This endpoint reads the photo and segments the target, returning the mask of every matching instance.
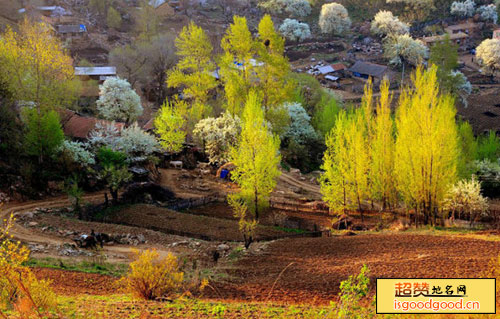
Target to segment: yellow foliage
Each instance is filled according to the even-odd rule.
[[[4,225],[0,229],[0,310],[13,306],[15,310],[26,317],[35,314],[39,314],[39,310],[48,310],[56,308],[56,296],[50,287],[50,281],[38,280],[27,266],[23,266],[23,263],[28,260],[30,251],[19,242],[12,241],[12,237],[9,233],[13,226],[14,219],[12,217],[8,220],[4,220]]]
[[[417,213],[423,213],[426,220],[439,208],[448,189],[457,179],[457,165],[460,154],[457,127],[455,118],[456,112],[453,98],[449,95],[440,95],[435,66],[426,71],[419,67],[413,77],[413,83],[414,87],[405,89],[401,95],[396,120],[397,137],[395,147],[395,170],[398,190],[407,207],[416,209]]]
[[[135,260],[130,264],[130,268],[127,276],[123,278],[125,282],[128,291],[140,298],[148,300],[153,300],[171,295],[179,289],[184,279],[184,273],[179,271],[179,267],[177,257],[170,253],[162,259],[156,249],[135,252]]]
[[[59,107],[74,100],[78,89],[78,82],[74,80],[74,71],[71,57],[66,54],[61,42],[52,30],[50,26],[42,22],[34,22],[26,19],[19,25],[19,34],[8,28],[0,38],[0,76],[14,95],[16,99],[24,101],[32,101],[39,107]]]

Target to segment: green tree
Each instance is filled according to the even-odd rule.
[[[190,100],[191,104],[189,112],[189,117],[195,124],[210,112],[207,102],[209,98],[209,92],[217,87],[217,83],[214,74],[216,67],[211,58],[213,48],[207,35],[200,27],[191,22],[188,26],[184,27],[176,40],[177,54],[179,58],[177,65],[167,76],[167,85],[170,87],[183,88],[183,93],[186,99]]]
[[[140,6],[140,10],[135,22],[135,29],[139,34],[139,38],[150,41],[152,37],[160,35],[160,17],[157,12],[154,6],[150,5],[150,0],[141,0],[139,4]]]
[[[237,147],[232,148],[231,153],[232,161],[236,167],[232,174],[232,178],[240,187],[240,195],[245,201],[249,209],[258,221],[260,210],[268,205],[269,196],[275,187],[277,182],[276,180],[281,173],[278,168],[281,158],[279,154],[279,149],[280,141],[278,136],[272,134],[268,124],[265,120],[260,98],[256,93],[251,92],[247,100],[243,114],[243,124]]]
[[[493,162],[497,161],[500,156],[500,138],[496,135],[494,131],[490,130],[488,134],[478,137],[477,159],[482,160],[487,159]]]
[[[457,166],[460,154],[458,142],[457,126],[455,120],[456,111],[453,98],[449,95],[439,93],[439,86],[437,82],[437,70],[435,66],[425,71],[420,67],[416,71],[413,77],[413,87],[404,90],[400,98],[396,121],[397,134],[395,152],[395,170],[398,190],[407,207],[415,209],[415,216],[423,215],[425,223],[429,223],[434,216],[434,221],[445,194],[450,185],[457,180]]]
[[[477,156],[478,148],[478,144],[473,132],[471,126],[468,122],[464,121],[458,123],[459,146],[461,150],[460,157],[458,164],[458,173],[459,177],[464,178],[469,178],[472,172],[472,168],[471,166]]]
[[[25,108],[23,111],[23,117],[26,127],[25,141],[24,143],[26,153],[31,156],[37,156],[39,164],[42,164],[46,158],[56,154],[58,148],[60,147],[64,140],[64,134],[60,122],[58,114],[54,110],[46,111],[39,111],[35,108]]]
[[[458,60],[458,46],[451,41],[449,35],[447,34],[444,39],[445,40],[436,43],[430,48],[429,65],[437,65],[437,76],[440,87],[444,92],[452,94],[459,97],[463,91],[468,91],[466,95],[470,94],[471,87],[468,89],[465,87],[470,85],[462,73],[455,71],[459,65]]]
[[[335,124],[335,120],[340,110],[339,102],[335,98],[328,95],[323,95],[320,102],[318,104],[317,110],[314,114],[312,121],[312,123],[316,130],[320,133],[322,137],[326,137],[327,134],[331,131]]]
[[[117,10],[112,7],[111,6],[108,10],[106,18],[106,20],[108,27],[116,29],[118,29],[121,27],[122,21],[121,15]]]

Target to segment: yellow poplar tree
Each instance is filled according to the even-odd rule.
[[[400,98],[396,121],[397,134],[395,148],[395,170],[398,190],[407,206],[415,209],[416,217],[422,213],[427,224],[431,217],[436,217],[436,213],[444,198],[446,191],[457,180],[457,165],[460,154],[458,146],[458,140],[457,127],[455,119],[456,112],[454,100],[450,95],[440,95],[436,74],[437,68],[433,67],[425,71],[419,66],[413,77],[413,87],[404,89]]]
[[[284,46],[285,40],[280,34],[276,32],[275,27],[271,19],[270,15],[265,15],[260,22],[258,28],[258,38],[256,42],[257,49],[259,56],[259,61],[263,62],[257,71],[259,82],[263,96],[263,104],[266,111],[275,106],[279,105],[288,100],[293,93],[294,85],[288,76],[290,72],[290,65],[284,54]]]
[[[368,133],[366,125],[366,119],[363,108],[358,108],[349,114],[344,111],[340,112],[333,130],[327,137],[326,142],[327,149],[324,156],[323,170],[326,172],[320,179],[321,189],[323,194],[323,198],[328,204],[331,210],[338,213],[342,210],[344,213],[349,209],[357,207],[362,214],[362,203],[368,198],[369,192],[369,182],[368,178],[370,165],[370,154],[368,146]]]
[[[250,92],[252,85],[255,81],[254,69],[259,62],[254,60],[255,52],[255,44],[247,25],[246,17],[234,16],[234,21],[226,31],[226,33],[221,42],[221,46],[225,53],[221,56],[220,69],[220,73],[221,79],[224,85],[228,111],[233,115],[240,115],[246,98]]]
[[[246,203],[249,209],[258,221],[260,210],[269,204],[269,198],[276,185],[277,179],[281,173],[278,166],[282,158],[279,153],[280,141],[279,137],[271,133],[268,123],[265,120],[260,97],[252,91],[249,95],[243,111],[243,124],[237,147],[232,148],[231,153],[232,161],[236,167],[232,174],[232,179],[239,185],[240,189],[239,195]]]
[[[173,152],[177,152],[181,150],[185,140],[186,134],[183,128],[185,121],[183,112],[186,108],[184,101],[177,101],[177,103],[173,103],[166,100],[160,109],[154,121],[155,132],[158,136],[159,143],[166,151]]]
[[[343,110],[341,110],[335,122],[335,125],[325,138],[326,150],[324,154],[322,169],[324,172],[319,179],[321,187],[321,192],[323,196],[323,200],[328,204],[330,211],[337,213],[347,213],[348,210],[355,207],[347,198],[348,187],[348,183],[345,177],[349,160],[346,139],[346,135],[348,122],[347,113]]]
[[[392,96],[389,92],[389,82],[385,80],[381,83],[380,90],[381,94],[376,107],[376,115],[373,117],[371,135],[371,141],[369,146],[371,154],[370,181],[372,199],[382,200],[384,210],[388,204],[391,205],[396,203],[397,197],[397,192],[395,188],[394,165],[394,155],[395,141],[394,122],[391,113],[390,104],[391,106]]]
[[[204,116],[209,114],[210,109],[207,103],[210,91],[217,87],[217,83],[213,73],[217,69],[214,63],[211,59],[213,48],[208,37],[202,29],[192,22],[189,25],[184,27],[176,40],[177,55],[181,58],[175,68],[168,74],[167,81],[168,86],[177,88],[182,87],[185,97],[192,100],[190,116],[195,123]]]
[[[14,96],[18,100],[34,102],[37,108],[49,108],[66,106],[77,98],[78,83],[75,79],[71,56],[67,55],[59,39],[47,24],[40,22],[34,22],[26,19],[20,23],[19,32],[15,32],[9,27],[0,38],[0,76]]]

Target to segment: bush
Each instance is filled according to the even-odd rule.
[[[110,148],[106,147],[101,147],[98,152],[97,157],[100,163],[103,167],[114,166],[119,166],[117,167],[123,166],[125,165],[126,157],[126,155],[120,152],[114,151]]]
[[[29,257],[30,251],[19,242],[13,242],[9,233],[13,225],[13,219],[12,217],[0,227],[0,311],[6,308],[14,308],[24,318],[29,318],[35,314],[39,317],[43,317],[41,312],[55,309],[57,304],[55,294],[50,287],[50,282],[45,280],[39,280],[34,276],[29,267],[23,266]]]
[[[360,300],[365,297],[366,297],[369,291],[369,268],[364,264],[360,272],[357,276],[352,275],[346,280],[341,282],[340,287],[339,302],[337,306],[336,313],[338,319],[358,319],[373,318],[375,315],[372,309],[363,308],[360,304]]]
[[[130,264],[130,268],[128,274],[124,279],[127,289],[137,297],[147,300],[154,300],[159,298],[171,296],[180,288],[184,278],[184,273],[179,271],[178,258],[170,253],[165,257],[161,259],[158,252],[154,249],[149,249],[141,252],[136,251],[135,260]]]

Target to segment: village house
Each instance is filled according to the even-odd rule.
[[[84,141],[88,139],[90,133],[97,128],[95,127],[99,124],[103,126],[113,124],[119,130],[123,129],[125,125],[124,123],[114,122],[98,119],[94,117],[88,117],[82,116],[73,111],[67,110],[60,111],[61,123],[65,135],[72,138],[76,140]]]
[[[356,61],[356,63],[347,70],[352,73],[353,77],[358,78],[365,79],[372,78],[376,81],[380,82],[386,74],[387,70],[387,66],[377,64],[361,61]]]
[[[445,41],[448,36],[450,40],[454,44],[458,45],[459,49],[463,50],[467,50],[469,35],[462,32],[458,32],[460,33],[447,34],[434,36],[425,37],[421,38],[421,41],[425,43],[427,47],[432,47],[435,43],[439,43]]]
[[[77,25],[58,25],[57,27],[57,31],[59,35],[65,39],[77,37],[81,37],[87,34],[87,29],[85,25],[81,24]]]
[[[482,23],[478,23],[470,22],[471,21],[455,25],[452,25],[445,28],[445,31],[451,35],[453,34],[464,33],[468,35],[470,35],[477,31],[481,29],[483,25]]]
[[[70,15],[71,13],[67,11],[63,8],[59,6],[41,6],[33,7],[27,6],[29,7],[22,8],[18,10],[18,13],[23,14],[28,12],[29,11],[34,11],[38,12],[44,16],[47,17]]]

